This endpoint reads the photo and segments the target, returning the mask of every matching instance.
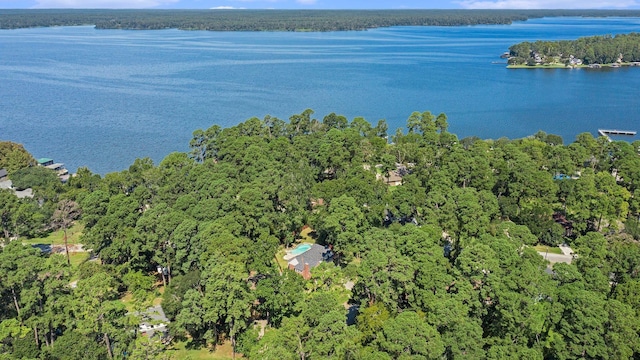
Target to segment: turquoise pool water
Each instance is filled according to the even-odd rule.
[[[311,244],[300,244],[289,253],[295,256],[299,255],[307,251],[311,248]]]

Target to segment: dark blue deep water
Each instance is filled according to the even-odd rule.
[[[503,26],[445,27],[402,27],[378,29],[362,32],[292,33],[193,32],[176,30],[146,31],[98,30],[89,27],[42,28],[0,31],[0,139],[22,143],[37,157],[50,157],[65,163],[72,172],[83,165],[100,174],[126,169],[136,158],[149,156],[157,163],[172,151],[187,151],[192,131],[215,124],[230,126],[254,116],[261,118],[268,114],[284,119],[307,108],[315,109],[317,119],[333,111],[351,118],[361,115],[374,124],[382,117],[388,121],[391,134],[404,123],[412,111],[444,112],[449,116],[450,130],[460,137],[475,135],[484,138],[523,137],[541,130],[560,135],[569,143],[579,133],[605,128],[640,130],[640,68],[597,70],[508,70],[499,55],[516,42],[541,39],[574,39],[582,36],[640,32],[640,18],[545,18]]]

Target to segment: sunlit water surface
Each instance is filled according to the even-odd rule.
[[[228,127],[254,116],[261,118],[268,114],[284,119],[307,108],[315,109],[317,119],[333,111],[351,118],[361,115],[374,124],[381,118],[387,119],[391,133],[404,124],[412,111],[444,112],[449,116],[450,130],[461,138],[474,135],[484,138],[523,137],[541,130],[560,135],[569,143],[579,132],[595,132],[600,128],[640,130],[640,68],[597,70],[508,70],[500,56],[511,45],[526,40],[574,39],[583,36],[624,33],[640,31],[640,18],[546,18],[499,26],[447,27],[396,27],[357,32],[302,33],[270,32],[214,32],[169,30],[149,31],[95,30],[93,26],[0,30],[0,139],[22,143],[37,157],[52,157],[74,172],[80,165],[102,174],[125,169],[138,157],[150,157],[157,163],[172,151],[187,151],[192,130],[217,124]]]

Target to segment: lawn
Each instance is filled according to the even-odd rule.
[[[316,231],[309,227],[305,227],[299,234],[300,242],[305,243],[315,244],[316,242],[317,236],[315,232]]]
[[[537,245],[534,247],[536,251],[540,252],[544,252],[554,254],[563,254],[560,248],[558,247],[552,247],[539,244],[541,245]]]
[[[64,246],[64,233],[61,229],[50,233],[48,236],[39,238],[26,239],[22,239],[22,243],[26,245],[39,245]],[[85,224],[77,223],[67,230],[67,242],[69,246],[80,244],[80,238]],[[84,262],[88,260],[90,256],[90,252],[73,252],[71,250],[69,256],[71,265],[74,269]],[[52,256],[63,256],[66,260],[66,254],[63,250],[62,252],[53,253]]]
[[[288,262],[283,258],[286,254],[286,252],[284,248],[280,248],[282,249],[279,249],[276,255],[276,258],[277,264],[281,270],[288,268]]]
[[[23,244],[30,245],[42,244],[49,245],[64,245],[64,233],[62,230],[58,230],[51,233],[46,237],[40,238],[24,239],[22,240]],[[84,228],[84,224],[79,223],[75,223],[72,227],[67,230],[67,241],[69,245],[80,244],[79,240],[81,235]]]
[[[167,349],[167,353],[174,359],[204,360],[205,359],[233,359],[231,342],[226,342],[216,347],[215,351],[209,351],[209,349],[187,349],[188,342],[177,342]],[[236,353],[236,358],[244,358],[241,354]]]
[[[90,253],[86,252],[81,252],[73,253],[75,252],[70,252],[69,257],[72,268],[76,268],[81,264],[90,258]],[[52,256],[62,256],[66,261],[66,253],[59,253],[55,254],[52,254]]]

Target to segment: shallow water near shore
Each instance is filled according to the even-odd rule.
[[[450,130],[461,138],[474,135],[484,138],[523,137],[541,130],[562,136],[567,144],[583,131],[597,135],[597,128],[636,130],[640,127],[640,68],[508,70],[500,56],[510,45],[527,40],[574,39],[583,36],[640,32],[639,18],[542,18],[506,25],[462,27],[396,27],[357,32],[304,33],[260,33],[163,30],[149,31],[97,30],[89,26],[6,30],[0,30],[0,139],[22,143],[37,157],[49,157],[66,164],[71,172],[83,165],[100,174],[126,169],[137,157],[150,157],[157,163],[172,151],[187,151],[192,131],[213,125],[230,126],[254,116],[261,118],[268,114],[284,119],[309,107],[319,119],[332,111],[352,119],[360,115],[375,124],[379,118],[387,119],[390,135],[415,111],[445,112],[449,116]]]

